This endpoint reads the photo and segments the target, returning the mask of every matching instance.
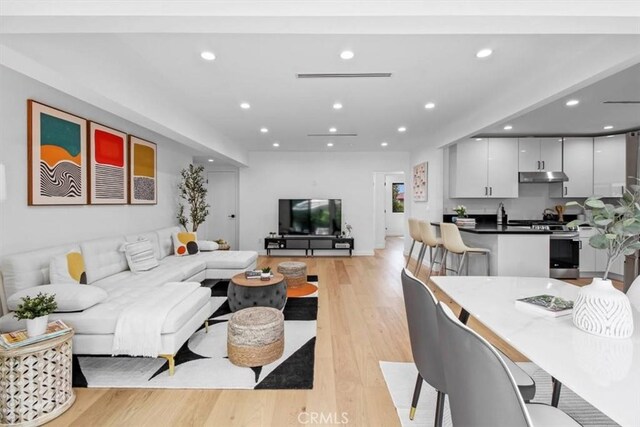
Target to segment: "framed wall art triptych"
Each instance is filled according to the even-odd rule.
[[[128,169],[127,154],[127,134],[94,122],[89,122],[90,204],[128,204],[128,178],[127,173]]]
[[[156,144],[141,139],[134,136],[129,136],[129,157],[131,164],[129,170],[129,204],[157,204],[157,189]]]
[[[89,191],[87,183],[88,174],[87,159],[87,121],[79,117],[28,99],[28,205],[82,205],[87,204]]]

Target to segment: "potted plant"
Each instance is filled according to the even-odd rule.
[[[204,175],[204,167],[201,165],[196,165],[190,164],[188,168],[182,169],[181,174],[182,180],[178,186],[180,201],[178,205],[178,212],[176,217],[180,225],[188,232],[187,224],[191,221],[192,232],[197,232],[198,226],[204,223],[209,213],[209,209],[210,205],[206,203],[207,190]],[[188,212],[186,212],[185,202],[188,207]]]
[[[270,267],[266,267],[261,269],[261,280],[263,280],[267,281],[271,279],[271,269]]]
[[[567,225],[571,227],[588,225],[596,229],[596,234],[589,239],[590,246],[600,250],[605,250],[607,254],[607,264],[602,278],[594,278],[592,284],[581,288],[574,306],[573,319],[578,328],[597,335],[622,338],[629,337],[633,332],[633,320],[629,301],[625,294],[615,289],[608,277],[611,267],[617,258],[631,254],[640,249],[640,242],[637,238],[640,234],[640,185],[631,185],[615,205],[603,202],[600,197],[588,197],[583,205],[575,201],[567,203],[567,206],[578,206],[585,210],[586,220],[574,220]]]
[[[467,210],[465,206],[463,205],[459,205],[455,207],[454,206],[453,211],[457,213],[457,217],[462,218],[466,218],[467,216]]]
[[[30,338],[44,334],[46,330],[48,321],[48,315],[56,310],[57,304],[55,301],[55,295],[39,293],[34,297],[27,296],[22,298],[22,303],[18,305],[17,309],[15,310],[14,315],[18,320],[26,319],[27,333]]]

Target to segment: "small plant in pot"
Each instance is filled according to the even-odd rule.
[[[55,294],[38,293],[35,297],[31,297],[27,296],[22,298],[22,303],[18,305],[17,309],[15,310],[14,315],[18,320],[26,320],[27,328],[27,333],[29,337],[33,337],[41,335],[45,333],[48,321],[48,315],[56,310],[57,306],[55,299]]]
[[[467,216],[467,210],[465,206],[463,205],[459,205],[455,207],[454,206],[453,210],[457,215],[457,217],[462,218],[466,218]]]
[[[576,220],[569,223],[570,227],[588,225],[596,229],[596,234],[589,239],[590,246],[607,252],[607,264],[602,278],[594,278],[592,284],[581,288],[574,306],[573,316],[574,324],[579,328],[595,335],[620,338],[627,338],[633,334],[633,319],[629,301],[625,294],[615,289],[608,277],[611,267],[616,259],[625,255],[630,255],[640,249],[640,242],[637,238],[640,234],[640,185],[631,185],[616,205],[604,203],[599,196],[587,198],[583,205],[577,202],[569,202],[566,206],[578,206],[584,209],[588,219],[586,221]]]
[[[270,280],[271,276],[271,269],[270,267],[266,267],[261,269],[261,280]]]

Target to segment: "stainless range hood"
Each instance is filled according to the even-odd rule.
[[[569,179],[565,173],[561,171],[552,171],[548,172],[540,171],[535,172],[519,172],[519,183],[545,183],[562,182],[569,181]]]

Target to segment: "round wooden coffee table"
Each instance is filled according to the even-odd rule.
[[[243,272],[232,277],[229,285],[227,294],[231,311],[234,312],[245,308],[258,306],[265,307],[270,307],[278,309],[282,309],[286,303],[287,297],[287,292],[286,283],[282,274],[278,273],[273,273],[273,277],[268,281],[264,281],[260,279],[247,279]]]

